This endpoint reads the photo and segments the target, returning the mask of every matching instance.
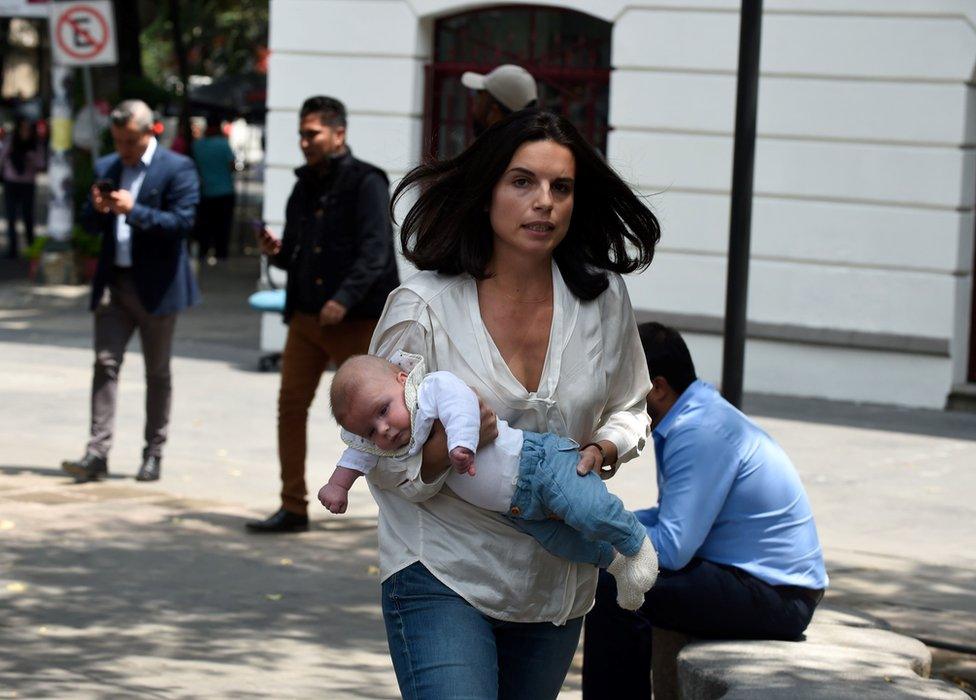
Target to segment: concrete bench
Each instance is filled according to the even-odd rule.
[[[686,635],[654,628],[652,674],[655,700],[741,700],[757,698],[777,700],[805,700],[809,699],[856,700],[918,698],[965,700],[970,696],[945,682],[929,679],[932,655],[920,641],[886,630],[884,623],[859,613],[820,606],[802,641],[698,641]]]

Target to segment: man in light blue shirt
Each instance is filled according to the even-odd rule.
[[[583,697],[650,698],[651,628],[657,626],[707,638],[797,639],[806,628],[828,582],[810,505],[795,468],[779,444],[697,377],[688,348],[677,331],[653,322],[639,327],[653,386],[647,400],[652,422],[659,494],[657,506],[637,513],[657,551],[662,572],[638,612],[624,611],[616,605],[613,579],[602,572],[595,608],[586,616]]]
[[[133,201],[137,200],[148,168],[159,144],[154,136],[149,136],[144,153],[132,165],[122,160],[122,167],[120,176],[119,189],[130,193]],[[115,260],[115,265],[119,267],[132,268],[131,228],[127,220],[127,213],[120,213],[116,215],[115,234],[116,239]]]

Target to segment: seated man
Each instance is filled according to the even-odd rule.
[[[655,322],[640,325],[640,334],[653,386],[647,398],[657,462],[658,506],[637,512],[659,556],[661,574],[638,611],[619,609],[613,579],[602,571],[594,607],[585,620],[583,679],[583,699],[612,698],[650,698],[651,628],[655,626],[706,638],[798,639],[807,626],[827,584],[822,553],[809,502],[793,464],[774,440],[719,395],[713,387],[697,379],[689,350],[678,332]]]

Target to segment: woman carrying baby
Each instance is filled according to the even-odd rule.
[[[580,444],[579,471],[598,470],[605,479],[642,450],[650,430],[644,403],[650,384],[627,291],[620,276],[649,266],[660,234],[657,218],[566,120],[550,113],[524,109],[491,127],[461,155],[449,160],[421,165],[406,175],[394,192],[394,204],[408,191],[418,196],[401,224],[403,254],[421,270],[391,294],[371,342],[370,354],[391,358],[397,350],[423,357],[429,371],[450,371],[473,389],[490,409],[482,421],[482,440],[494,437],[495,414],[516,429],[566,437]],[[445,432],[437,423],[422,450],[411,459],[380,458],[366,479],[377,502],[383,613],[397,679],[404,698],[556,698],[577,646],[583,616],[592,605],[598,569],[553,555],[502,515],[467,503],[444,485],[451,471]]]

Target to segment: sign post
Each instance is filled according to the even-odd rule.
[[[751,226],[761,41],[762,0],[742,0],[741,5],[731,205],[724,340],[723,351],[722,394],[734,406],[741,409],[744,379],[744,359],[747,322],[747,295],[750,251]]]
[[[100,65],[114,65],[117,61],[117,55],[113,8],[111,0],[82,0],[78,1],[48,3],[52,54],[52,82],[53,86],[51,155],[49,165],[50,197],[48,212],[48,233],[55,245],[51,254],[57,254],[57,249],[66,250],[73,225],[73,174],[70,159],[72,124],[73,115],[70,92],[72,67],[82,67],[86,101],[94,114],[93,94],[90,67]],[[98,141],[97,126],[92,118],[91,137],[93,162],[98,156]]]
[[[90,120],[90,138],[92,163],[98,160],[100,156],[98,125],[95,115],[94,98],[92,82],[91,69],[87,65],[81,68],[86,102],[89,108]]]
[[[114,20],[111,0],[78,0],[69,2],[55,2],[50,5],[50,14],[51,43],[54,62],[60,65],[71,66],[114,65],[117,61]]]

